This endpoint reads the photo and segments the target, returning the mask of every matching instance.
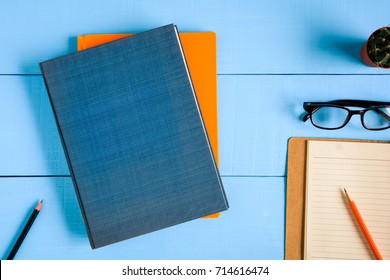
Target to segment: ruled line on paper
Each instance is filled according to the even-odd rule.
[[[384,258],[390,260],[390,174],[390,145],[381,143],[362,143],[327,141],[308,141],[307,168],[305,239],[305,258],[312,259],[370,259],[374,257],[351,212],[341,190],[343,187],[347,187],[352,194]]]
[[[345,167],[344,164],[330,163],[323,164],[319,163],[317,163],[315,168],[313,169],[322,171],[329,170],[334,170],[336,165],[338,169],[339,169],[347,171],[366,171],[366,170],[382,172],[389,171],[388,167],[384,165],[377,166],[371,165],[364,165],[360,164],[358,165],[354,165],[350,163],[348,164],[352,167]]]
[[[389,181],[385,181],[369,180],[356,180],[352,179],[348,180],[344,179],[344,180],[336,178],[335,179],[329,178],[328,177],[330,176],[327,176],[327,178],[323,178],[319,179],[316,180],[323,181],[326,179],[329,182],[333,182],[350,183],[389,183]]]
[[[312,260],[313,259],[322,260],[329,260],[329,257],[323,257],[313,256]],[[349,260],[352,258],[346,258],[336,257],[338,258],[333,258],[331,259],[340,260]],[[367,258],[365,258],[356,258],[356,260],[363,260]]]
[[[390,160],[386,159],[369,158],[351,157],[333,157],[319,156],[315,156],[314,159],[328,159],[337,160],[341,160],[348,161],[346,160],[359,161],[365,161],[382,162],[389,162]],[[386,144],[378,144],[381,145],[388,145]],[[372,143],[368,144],[371,145]]]
[[[390,172],[390,170],[383,171],[379,172],[376,170],[367,170],[363,171],[359,170],[354,171],[352,170],[347,170],[340,168],[336,168],[338,169],[327,169],[326,171],[322,171],[320,172],[316,170],[313,170],[313,175],[321,176],[322,175],[328,176],[329,175],[350,176],[365,177],[370,178],[375,177],[379,177],[388,181],[390,181],[389,179],[390,177],[388,173],[386,172]],[[336,179],[338,178],[333,178]]]
[[[388,170],[388,167],[387,162],[386,160],[385,164],[369,164],[365,163],[365,164],[349,162],[349,166],[351,166],[351,168],[347,169],[348,168],[344,168],[342,169],[349,170],[354,170],[356,167],[356,169],[359,167],[371,168],[376,170],[379,167],[385,169],[383,170]],[[322,162],[316,161],[317,169],[321,168],[324,169],[328,169],[325,167],[329,166],[333,167],[335,166],[344,167],[343,163],[337,162]]]

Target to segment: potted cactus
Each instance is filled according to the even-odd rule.
[[[365,64],[370,66],[390,69],[390,27],[382,27],[372,33],[363,47],[360,54],[362,60]]]

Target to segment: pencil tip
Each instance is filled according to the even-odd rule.
[[[350,201],[352,200],[349,195],[346,189],[344,187],[343,190],[344,188],[344,192],[349,202]]]
[[[41,207],[42,207],[43,199],[38,203],[38,204],[35,209],[38,211],[40,211]]]

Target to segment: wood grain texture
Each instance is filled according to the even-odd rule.
[[[43,80],[41,76],[0,76],[0,94],[1,98],[0,107],[0,129],[1,133],[0,144],[0,175],[68,175],[69,173],[53,114]]]
[[[232,176],[286,176],[286,160],[287,142],[290,137],[295,136],[390,140],[390,131],[369,131],[361,127],[359,118],[355,116],[347,126],[340,130],[330,131],[318,129],[312,126],[310,122],[302,122],[301,118],[304,113],[302,106],[304,101],[324,101],[343,98],[348,99],[359,98],[389,101],[388,88],[390,76],[386,75],[371,76],[339,75],[254,75],[218,76],[219,96],[219,135],[221,174]],[[0,151],[0,175],[68,175],[69,173],[43,81],[40,76],[0,76],[0,90],[2,98],[0,105],[0,128],[2,132]]]
[[[74,0],[43,0],[38,2],[17,0],[15,1],[1,1],[0,6],[0,35],[3,39],[0,45],[0,74],[39,74],[38,62],[76,50],[76,35],[91,33],[134,33],[171,23],[177,24],[180,31],[216,31],[218,38],[218,68],[220,74],[294,73],[387,73],[386,70],[364,66],[359,59],[359,52],[361,47],[372,32],[378,28],[389,24],[388,15],[388,0],[367,1],[363,0],[326,0],[322,1],[300,0],[285,1],[281,0],[248,0],[242,1],[234,0],[224,1],[190,0],[186,1],[178,0],[161,1],[145,0],[132,1],[124,0],[113,1],[93,0],[80,1]]]
[[[284,190],[284,178],[222,178],[232,208],[223,213],[219,219],[200,219],[145,235],[95,250],[90,249],[86,232],[81,216],[73,186],[70,178],[0,178],[0,211],[9,215],[0,215],[0,224],[8,226],[3,228],[0,246],[1,258],[5,258],[24,220],[39,199],[44,198],[44,204],[40,214],[29,233],[17,255],[17,259],[177,259],[282,259],[284,252]],[[13,200],[12,204],[6,203]]]
[[[184,0],[137,0],[129,1],[77,0],[39,1],[0,1],[0,144],[0,211],[14,214],[0,216],[3,231],[0,245],[1,259],[5,257],[27,214],[40,198],[45,198],[45,205],[35,226],[43,230],[30,232],[17,257],[25,259],[269,259],[283,259],[284,253],[285,177],[287,157],[287,141],[291,136],[331,137],[390,140],[390,131],[370,132],[362,128],[356,116],[347,127],[337,131],[319,130],[299,120],[303,113],[302,102],[307,101],[325,101],[344,98],[390,101],[388,90],[390,83],[389,71],[364,66],[359,59],[360,48],[371,33],[378,28],[388,25],[388,0],[324,0],[320,1],[304,0]],[[221,170],[231,208],[218,220],[203,219],[131,240],[96,251],[90,250],[70,178],[23,178],[9,177],[14,175],[45,176],[69,175],[68,170],[40,71],[38,63],[50,58],[76,51],[76,35],[93,33],[136,33],[170,23],[176,23],[181,31],[212,31],[217,32],[219,132]]]
[[[360,99],[390,101],[388,90],[390,82],[390,76],[321,75],[280,75],[252,76],[245,75],[241,76],[225,76],[219,77],[219,129],[221,173],[225,175],[276,176],[286,176],[287,144],[289,138],[293,136],[390,140],[390,130],[370,131],[363,128],[359,117],[355,115],[344,129],[330,131],[316,128],[308,121],[303,123],[302,118],[305,112],[302,105],[306,101],[328,101],[338,99]]]

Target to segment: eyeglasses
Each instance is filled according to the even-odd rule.
[[[390,102],[371,101],[361,100],[337,100],[329,102],[304,102],[303,107],[308,113],[302,117],[304,122],[310,119],[313,125],[318,128],[330,130],[339,129],[345,126],[349,121],[353,115],[360,115],[362,126],[369,130],[383,130],[390,127]],[[356,110],[352,110],[347,107],[359,107],[364,109]]]

